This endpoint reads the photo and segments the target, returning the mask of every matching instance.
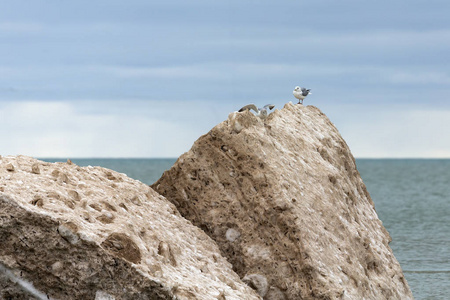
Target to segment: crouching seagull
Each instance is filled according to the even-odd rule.
[[[268,110],[267,109],[271,110],[276,106],[272,104],[268,104],[266,105],[262,108],[257,108],[255,104],[248,104],[240,109],[239,112],[242,112],[246,110],[252,110],[256,112],[256,116],[263,120],[267,118],[268,114]]]
[[[299,99],[298,105],[299,104],[303,104],[303,100],[305,99],[308,94],[312,94],[310,91],[310,89],[302,88],[298,86],[296,86],[293,92],[294,97],[298,99]]]

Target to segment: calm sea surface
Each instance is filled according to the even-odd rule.
[[[402,267],[406,278],[412,290],[415,299],[450,299],[450,160],[409,160],[405,159],[373,160],[359,159],[357,163],[358,169],[364,181],[374,202],[378,215],[389,232],[393,240],[390,245]]]
[[[390,245],[402,267],[406,278],[413,292],[415,299],[450,299],[450,160],[368,159],[357,159],[357,166],[375,204],[378,215],[391,235],[393,240]],[[163,172],[171,167],[176,159],[72,159],[73,162],[81,166],[100,166],[115,170],[150,185],[157,180]],[[56,159],[43,159],[50,162],[63,161]]]

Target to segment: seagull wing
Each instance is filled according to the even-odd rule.
[[[303,96],[307,96],[310,92],[310,89],[302,88],[301,91],[302,89],[302,94]]]
[[[269,108],[269,110],[271,110],[276,106],[272,104],[268,104],[264,106],[265,109]]]
[[[259,111],[255,104],[249,104],[241,108],[238,112],[241,112],[247,110],[251,110],[251,109],[255,111],[257,114]]]
[[[307,96],[307,92],[306,88],[303,88],[302,86],[301,91],[302,96]]]

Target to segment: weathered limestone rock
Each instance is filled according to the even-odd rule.
[[[0,299],[53,299],[226,299],[261,299],[254,291],[241,281],[238,275],[231,270],[231,265],[221,256],[216,244],[202,231],[180,216],[174,205],[145,185],[122,174],[99,167],[80,167],[70,162],[51,164],[23,156],[15,157],[1,157],[0,165]]]
[[[152,187],[176,205],[181,214],[201,228],[218,243],[223,255],[232,263],[235,271],[265,299],[411,299],[412,295],[398,263],[388,245],[390,237],[377,216],[373,203],[357,170],[353,156],[336,128],[320,110],[312,106],[294,105],[290,102],[282,110],[273,112],[264,123],[249,112],[230,114],[229,118],[198,139],[190,150],[179,158],[173,167],[162,176]]]

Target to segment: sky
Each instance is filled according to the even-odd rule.
[[[251,102],[261,106],[272,102],[279,110],[289,101],[296,102],[291,90],[298,85],[313,89],[304,104],[319,107],[336,126],[356,158],[450,158],[450,1],[391,1],[333,1],[329,0],[303,1],[285,0],[279,1],[205,1],[96,0],[92,1],[44,0],[0,1],[0,155],[27,155],[35,157],[79,158],[84,157],[176,157],[189,150],[196,139],[227,118],[228,114]]]

